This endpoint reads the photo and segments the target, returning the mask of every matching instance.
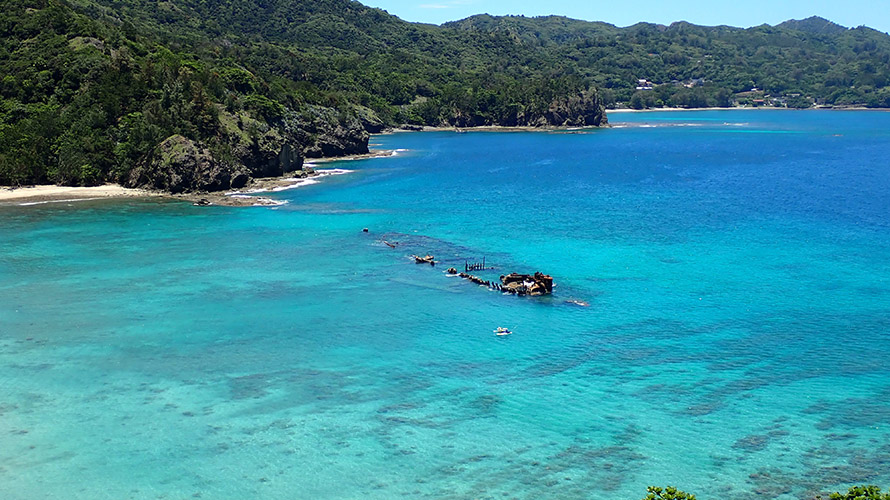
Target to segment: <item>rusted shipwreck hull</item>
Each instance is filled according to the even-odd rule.
[[[500,289],[506,292],[521,295],[526,295],[537,296],[551,294],[553,286],[553,277],[536,271],[533,275],[514,273],[501,276],[500,279],[502,285]]]
[[[411,256],[415,259],[415,263],[420,264],[425,264],[423,263],[429,264],[432,266],[436,265],[435,264],[434,256],[430,255],[425,255],[427,256],[422,257],[415,255]]]
[[[463,272],[459,272],[453,267],[446,271],[448,274],[455,275],[468,280],[474,283],[507,293],[518,295],[540,296],[552,293],[553,283],[553,278],[538,271],[532,275],[515,273],[500,276],[500,283],[485,280],[476,276]]]

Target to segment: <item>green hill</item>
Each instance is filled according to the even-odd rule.
[[[366,152],[369,133],[404,124],[471,126],[599,125],[605,122],[604,106],[727,106],[737,103],[759,103],[805,107],[813,104],[890,106],[890,36],[864,27],[849,29],[818,18],[747,29],[697,26],[685,23],[662,26],[642,23],[626,28],[553,16],[536,18],[477,16],[440,26],[411,23],[351,0],[178,0],[0,0],[0,184],[53,183],[89,185],[109,181],[174,190],[226,189],[253,177],[276,175],[301,166],[302,158]]]
[[[818,17],[783,23],[774,27],[766,25],[745,29],[723,26],[707,27],[678,22],[668,26],[640,23],[626,28],[553,16],[534,18],[518,16],[496,17],[481,15],[443,25],[449,28],[477,34],[509,33],[521,44],[536,48],[549,60],[570,61],[577,74],[593,82],[603,93],[607,103],[643,107],[670,106],[718,106],[761,99],[781,105],[808,107],[812,104],[881,107],[890,107],[890,36],[866,27],[848,29]]]
[[[204,1],[159,2],[143,0],[7,0],[0,2],[0,26],[4,33],[0,50],[0,184],[53,183],[90,185],[110,180],[171,190],[225,189],[250,177],[276,175],[300,166],[303,156],[326,156],[367,152],[368,132],[403,123],[434,125],[599,125],[604,119],[603,106],[587,81],[537,59],[527,49],[497,35],[482,38],[434,26],[408,23],[350,0]],[[198,160],[174,151],[187,151],[198,153]],[[182,171],[197,168],[198,174]]]

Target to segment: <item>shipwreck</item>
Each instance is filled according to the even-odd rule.
[[[553,287],[553,277],[536,271],[533,275],[514,273],[500,276],[500,283],[486,280],[465,272],[459,272],[453,267],[445,271],[449,274],[455,275],[468,280],[476,284],[509,294],[520,295],[538,296],[551,294]]]
[[[514,273],[500,276],[500,280],[502,284],[499,289],[506,292],[521,295],[537,296],[551,294],[553,286],[553,277],[536,271],[533,275]]]

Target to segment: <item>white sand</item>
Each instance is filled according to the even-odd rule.
[[[160,194],[145,190],[126,188],[116,184],[107,184],[102,186],[86,187],[73,187],[50,185],[44,185],[16,188],[0,187],[0,203],[7,202],[35,202],[68,201],[103,198],[120,197],[135,197],[156,196]]]

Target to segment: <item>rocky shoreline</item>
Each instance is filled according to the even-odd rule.
[[[384,130],[381,135],[411,132],[458,132],[458,133],[471,132],[558,132],[594,130],[606,128],[610,128],[611,124],[606,123],[596,126],[500,126],[492,125],[468,127],[444,126],[405,126]]]
[[[328,170],[314,168],[325,163],[385,157],[393,156],[395,152],[388,150],[373,150],[367,153],[313,159],[311,163],[304,164],[301,169],[279,176],[248,179],[242,187],[236,190],[221,191],[193,191],[176,193],[155,189],[131,188],[115,184],[87,187],[75,187],[52,185],[46,185],[15,187],[0,187],[0,204],[10,204],[25,205],[61,202],[68,202],[127,197],[160,197],[190,202],[198,206],[228,206],[235,207],[276,206],[283,205],[282,201],[267,197],[261,194],[296,188],[312,183],[326,176],[346,173],[349,171],[334,169]]]
[[[0,203],[33,204],[118,197],[162,197],[190,202],[197,206],[277,206],[285,203],[261,194],[295,188],[312,183],[314,179],[342,172],[319,171],[315,167],[324,163],[393,156],[395,151],[368,149],[370,134],[364,127],[354,125],[324,135],[309,147],[294,147],[297,141],[280,136],[274,129],[268,129],[263,136],[252,140],[252,145],[243,142],[234,152],[237,160],[226,162],[204,145],[180,135],[171,136],[158,145],[150,160],[144,162],[119,184],[111,183],[100,186],[76,187],[51,185],[0,188]],[[484,132],[580,132],[608,126],[607,122],[597,126],[505,126],[445,127],[411,126],[380,130],[382,134],[423,131]],[[356,140],[345,140],[346,135]]]
[[[266,178],[253,179],[240,190],[224,192],[196,192],[170,196],[178,199],[189,201],[198,206],[209,206],[213,205],[241,207],[250,206],[278,206],[284,203],[278,200],[261,195],[263,194],[297,188],[308,184],[312,181],[326,176],[342,174],[348,170],[319,170],[307,164],[303,169],[282,176]],[[328,158],[315,159],[312,165],[316,165],[329,162],[376,158],[381,158],[392,156],[393,151],[374,151],[365,154]]]
[[[535,120],[516,120],[520,125],[502,126],[457,120],[452,126],[443,120],[440,127],[405,125],[390,130],[371,111],[343,116],[330,107],[307,106],[299,112],[285,109],[276,120],[264,121],[247,112],[230,112],[218,106],[215,135],[208,137],[188,136],[178,133],[168,136],[140,158],[130,169],[92,181],[106,181],[105,188],[72,185],[54,190],[48,186],[33,195],[22,195],[23,191],[0,198],[0,202],[16,199],[23,203],[29,197],[31,202],[71,200],[113,196],[160,196],[189,201],[197,205],[270,206],[282,203],[257,193],[297,187],[320,175],[312,166],[323,162],[387,156],[394,153],[369,150],[370,134],[410,131],[525,131],[578,133],[589,128],[609,126],[596,96],[584,94],[565,101],[555,102],[546,114]],[[109,195],[107,186],[116,186]]]

